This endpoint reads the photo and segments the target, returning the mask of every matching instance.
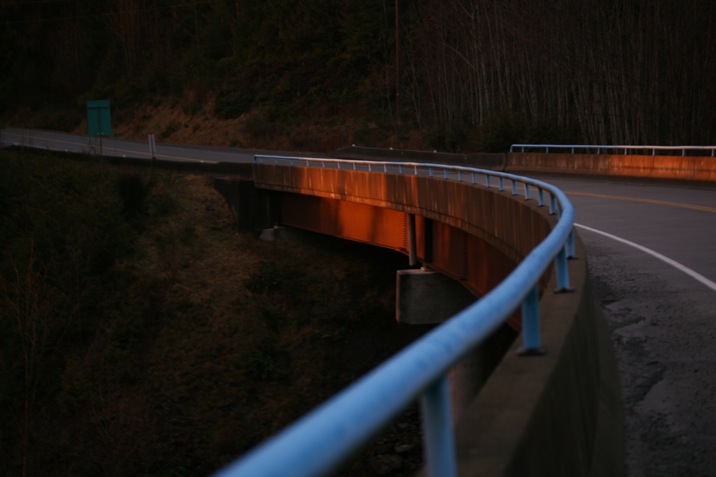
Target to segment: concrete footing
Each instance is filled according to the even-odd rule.
[[[456,281],[435,271],[422,269],[397,270],[396,318],[401,324],[418,325],[437,325],[449,319],[474,302],[477,298]],[[516,337],[516,332],[505,324],[484,342],[461,360],[449,373],[450,388],[454,422],[458,423],[463,411],[486,382],[492,371]]]
[[[426,324],[440,324],[474,302],[476,298],[469,291],[453,280],[435,271],[422,269],[397,270],[396,318],[398,322],[405,324],[421,325]]]

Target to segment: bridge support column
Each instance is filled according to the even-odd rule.
[[[477,298],[456,281],[434,271],[422,269],[397,270],[396,315],[397,321],[403,324],[418,325],[437,325],[447,320],[474,302]],[[467,407],[489,376],[494,368],[516,337],[516,332],[507,325],[502,326],[481,345],[476,348],[458,363],[450,373],[449,378],[454,421],[458,419],[462,410]]]
[[[435,271],[423,269],[397,270],[397,293],[396,316],[398,322],[406,324],[440,324],[469,305],[476,299],[470,292],[457,282]]]
[[[416,223],[415,214],[408,214],[408,237],[409,259],[409,266],[414,267],[418,265],[417,250]]]
[[[270,191],[257,189],[253,180],[215,178],[214,187],[225,199],[237,221],[238,229],[244,231],[253,231],[271,227],[277,223],[279,219],[280,202],[281,198],[279,194],[275,194]]]

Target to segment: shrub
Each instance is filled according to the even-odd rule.
[[[217,94],[215,106],[215,113],[218,118],[227,119],[237,118],[250,110],[254,103],[255,93],[251,90],[246,88],[246,84],[240,85],[235,83],[231,83]]]
[[[161,138],[165,139],[169,137],[177,131],[181,126],[179,122],[175,121],[171,121],[162,131],[160,134]]]
[[[276,264],[269,262],[262,262],[258,271],[253,274],[246,282],[245,285],[247,289],[255,293],[264,293],[278,291],[281,287],[285,278],[284,273]]]

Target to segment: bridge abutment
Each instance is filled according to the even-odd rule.
[[[214,187],[225,199],[236,219],[238,229],[247,232],[269,228],[279,222],[280,215],[279,208],[279,202],[274,196],[273,192],[257,188],[253,180],[230,178],[214,178]]]

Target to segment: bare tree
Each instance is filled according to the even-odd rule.
[[[23,381],[22,406],[21,416],[18,425],[21,440],[22,466],[22,475],[26,476],[29,472],[31,449],[31,423],[41,372],[42,358],[45,353],[52,322],[52,313],[54,306],[54,295],[52,289],[46,285],[45,270],[35,261],[34,248],[31,248],[29,257],[26,264],[12,263],[14,275],[12,281],[4,280],[0,281],[0,297],[4,314],[12,327],[16,330],[20,345]]]
[[[507,112],[528,125],[549,124],[556,130],[578,129],[582,141],[600,143],[700,143],[713,141],[714,108],[707,106],[716,100],[713,81],[716,41],[709,31],[716,18],[714,4],[705,0],[651,2],[647,4],[625,0],[594,1],[458,0],[447,2],[424,0],[414,3],[411,12],[412,29],[406,41],[405,56],[409,66],[412,104],[419,105],[421,118],[432,118],[433,123],[450,127],[457,119],[466,115],[471,124],[483,126],[496,114]]]

